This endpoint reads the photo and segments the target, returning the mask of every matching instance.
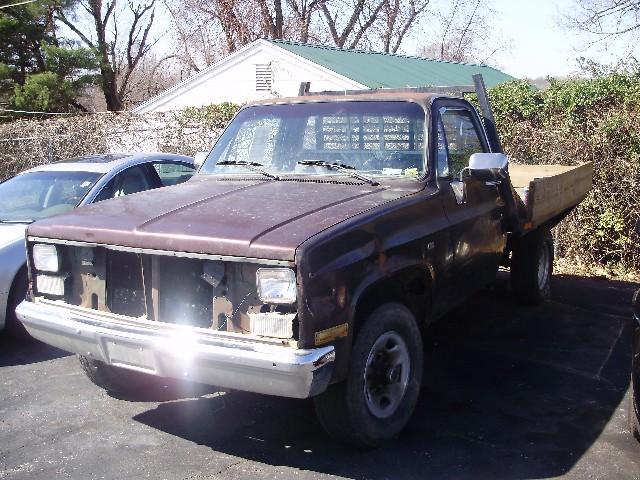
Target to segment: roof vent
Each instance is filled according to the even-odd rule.
[[[271,67],[271,64],[256,64],[256,91],[271,91],[273,79]]]

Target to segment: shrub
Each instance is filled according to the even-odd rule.
[[[511,82],[492,89],[489,93],[495,113],[496,123],[506,152],[515,163],[551,163],[574,165],[588,161],[594,162],[594,185],[588,196],[556,229],[556,244],[559,257],[567,257],[586,264],[596,264],[606,267],[627,270],[640,268],[640,241],[634,233],[635,223],[640,216],[640,75],[614,72],[600,77],[559,81],[552,81],[548,90],[537,91],[522,82]]]

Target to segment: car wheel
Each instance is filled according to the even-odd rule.
[[[640,442],[640,419],[639,417],[640,413],[637,408],[638,403],[636,398],[636,393],[634,387],[634,382],[632,377],[630,387],[629,398],[627,415],[628,419],[629,429],[632,435]]]
[[[6,322],[6,328],[8,333],[15,338],[25,341],[33,341],[33,337],[30,336],[23,325],[17,317],[15,311],[16,308],[26,297],[28,286],[28,278],[26,268],[23,267],[19,270],[14,279],[11,289],[7,307]]]
[[[369,448],[378,446],[396,436],[407,424],[415,408],[421,386],[423,356],[421,334],[413,315],[405,306],[397,303],[390,303],[377,308],[366,320],[356,337],[351,354],[349,375],[345,381],[331,386],[328,390],[314,399],[319,421],[328,434],[335,438],[355,446]]]
[[[94,384],[110,393],[118,395],[124,395],[136,392],[152,384],[154,377],[146,374],[108,365],[103,362],[79,355],[79,360],[82,370],[86,375]]]
[[[536,305],[549,298],[551,293],[551,279],[553,271],[554,251],[553,238],[550,232],[544,228],[529,233],[518,240],[512,254],[510,272],[511,286],[518,301],[525,304]]]

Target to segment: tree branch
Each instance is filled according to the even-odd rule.
[[[94,49],[96,48],[94,44],[90,41],[88,37],[83,34],[73,23],[69,21],[62,10],[58,9],[56,11],[56,18],[59,20],[74,32],[89,48]]]

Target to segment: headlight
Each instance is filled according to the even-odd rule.
[[[296,280],[294,271],[287,268],[262,268],[257,270],[256,274],[258,294],[260,299],[265,303],[288,304],[293,304],[296,300]]]
[[[33,246],[33,257],[35,269],[39,271],[56,272],[59,270],[59,260],[56,247],[54,245],[44,244],[37,244]]]
[[[65,278],[56,276],[48,275],[36,275],[36,288],[38,293],[47,295],[62,296],[64,295],[64,284]]]

